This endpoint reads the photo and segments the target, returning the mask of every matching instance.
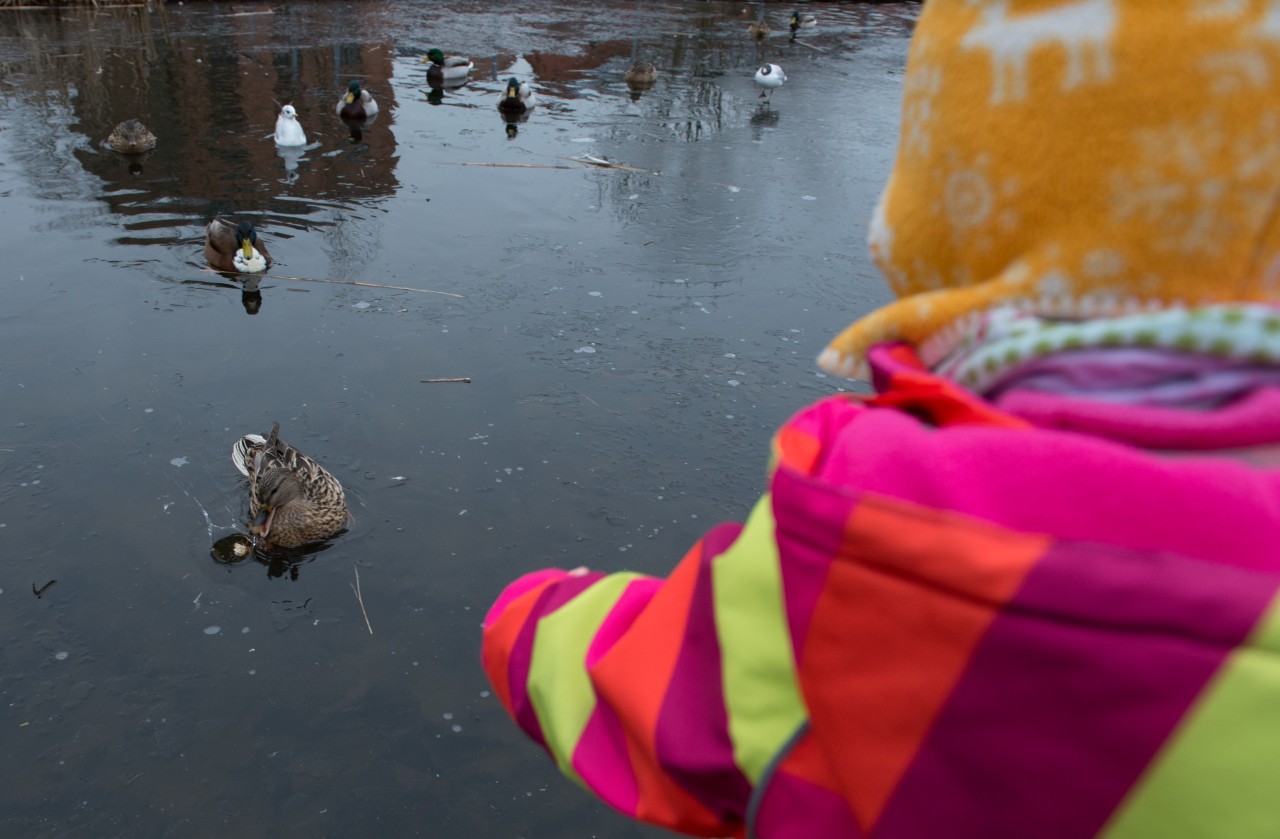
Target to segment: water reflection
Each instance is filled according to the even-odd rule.
[[[120,220],[126,234],[117,241],[174,247],[182,244],[217,210],[232,207],[272,225],[337,224],[328,199],[375,200],[392,196],[399,187],[395,132],[371,129],[372,122],[344,125],[334,114],[334,100],[351,78],[360,77],[375,91],[384,110],[398,107],[391,82],[393,49],[390,40],[308,46],[273,27],[271,15],[234,17],[218,6],[202,6],[185,12],[186,26],[174,26],[167,6],[155,4],[101,16],[69,10],[53,13],[33,27],[37,19],[17,14],[0,19],[0,36],[6,36],[5,73],[12,101],[29,116],[14,130],[43,140],[46,151],[33,153],[28,160],[51,195],[83,194],[103,202]],[[160,140],[153,151],[125,157],[111,150],[107,137],[123,119],[138,119]],[[282,102],[292,102],[313,143],[297,151],[276,147],[271,133]],[[308,156],[352,145],[361,157],[351,165],[305,166]],[[46,139],[68,134],[78,139],[65,149],[91,179],[76,179]],[[60,32],[77,47],[50,50],[46,44]],[[386,3],[366,3],[361,11],[377,14]]]

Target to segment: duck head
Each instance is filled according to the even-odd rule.
[[[243,256],[246,261],[250,260],[253,255],[254,247],[257,242],[256,232],[251,222],[247,220],[239,222],[236,231],[236,240],[238,245],[242,250]]]
[[[258,514],[249,525],[249,531],[253,534],[264,538],[268,537],[277,511],[303,497],[303,487],[297,476],[289,470],[277,467],[268,469],[258,476],[255,489],[259,508]]]

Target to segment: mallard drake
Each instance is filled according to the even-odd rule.
[[[748,34],[751,39],[758,41],[763,41],[770,36],[771,30],[767,23],[762,19],[751,23],[748,29]]]
[[[348,91],[339,100],[336,106],[336,114],[345,119],[364,119],[375,116],[378,111],[378,106],[372,95],[366,90],[362,90],[359,81],[352,81],[348,87]]]
[[[109,147],[118,152],[128,154],[139,154],[153,149],[156,144],[156,137],[147,129],[145,125],[137,120],[129,119],[118,124],[108,136],[107,141]]]
[[[229,221],[219,218],[215,218],[207,224],[204,251],[207,260],[210,266],[219,271],[253,273],[264,271],[272,262],[265,245],[258,236],[252,222],[245,220],[234,226]]]
[[[782,86],[786,81],[786,75],[782,68],[776,64],[766,63],[757,70],[754,76],[754,82],[764,88],[759,96],[764,99],[767,90],[770,97],[773,90]]]
[[[426,72],[427,80],[430,85],[438,87],[449,81],[454,81],[466,78],[474,66],[469,58],[458,56],[446,56],[439,48],[432,48],[420,63],[431,63]]]
[[[274,137],[276,144],[283,146],[305,146],[307,141],[304,130],[297,119],[297,113],[293,105],[284,105],[281,110],[276,123]]]
[[[327,539],[345,528],[351,520],[341,484],[331,473],[292,446],[279,439],[279,425],[277,421],[266,439],[257,434],[246,434],[232,446],[232,460],[237,469],[250,480],[249,533],[277,547],[293,547]]]
[[[514,76],[507,81],[503,99],[497,104],[498,110],[511,114],[521,114],[536,104],[535,94],[527,83],[518,81]]]
[[[653,63],[645,61],[636,61],[625,74],[625,81],[630,88],[646,88],[652,86],[657,80],[657,69]]]
[[[802,14],[797,12],[793,12],[790,19],[789,27],[793,35],[800,29],[814,29],[817,25],[816,17],[812,14]]]

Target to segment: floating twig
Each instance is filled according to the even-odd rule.
[[[269,9],[267,10],[231,13],[219,16],[229,18],[240,17],[266,15],[270,15],[275,14],[273,10]]]
[[[627,171],[643,172],[649,174],[658,174],[647,169],[629,166],[615,163],[589,155],[585,155],[578,157],[568,157],[563,159],[571,160],[598,168],[615,169]]]
[[[442,295],[461,299],[465,299],[464,295],[449,292],[406,287],[363,281],[352,281],[328,279],[311,278],[260,273],[250,276],[265,277],[284,280],[329,284],[343,284],[347,285],[409,291]]]
[[[44,592],[54,585],[57,581],[56,579],[52,579],[38,588],[37,588],[35,584],[32,585],[33,593],[37,598],[41,598]]]
[[[360,588],[360,580],[357,567],[353,565],[353,569],[355,573],[355,584],[351,586],[359,604],[367,626],[369,634],[372,636],[373,632],[363,601]]]
[[[435,378],[421,379],[419,383],[471,383],[471,377],[447,377],[443,378]]]
[[[505,168],[553,169],[574,169],[574,167],[556,164],[536,164],[514,163],[488,162],[462,162],[455,165],[464,166],[475,166]]]
[[[824,48],[819,47],[798,39],[792,39],[792,43],[797,43],[815,50],[821,52],[825,52],[828,51]]]

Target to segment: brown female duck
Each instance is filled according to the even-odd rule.
[[[118,152],[126,154],[139,154],[153,149],[157,142],[155,136],[147,129],[145,125],[137,120],[129,119],[118,124],[107,138],[107,143],[110,148]]]
[[[272,546],[293,547],[323,540],[335,535],[349,524],[351,518],[346,506],[344,492],[340,482],[324,468],[292,446],[278,439],[279,423],[275,423],[268,437],[255,434],[245,435],[233,445],[232,456],[236,468],[250,480],[250,533]]]

